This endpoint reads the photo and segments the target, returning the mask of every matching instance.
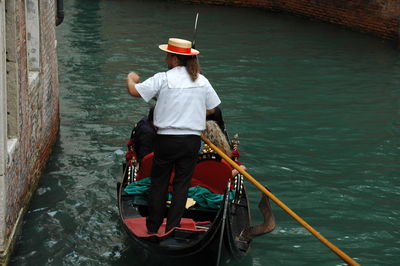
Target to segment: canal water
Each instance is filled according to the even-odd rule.
[[[271,189],[275,195],[334,244],[363,265],[398,265],[400,257],[400,54],[393,43],[333,25],[263,10],[186,4],[169,1],[89,1],[65,0],[66,19],[58,29],[58,49],[61,90],[61,123],[59,137],[26,216],[10,265],[168,265],[151,254],[133,248],[119,221],[116,203],[116,183],[120,177],[126,142],[132,127],[148,110],[148,104],[127,95],[124,78],[129,71],[136,70],[144,79],[165,69],[164,55],[156,46],[171,37],[192,38],[195,13],[200,12],[196,46],[202,53],[200,60],[203,70],[221,97],[224,116],[230,134],[239,133],[241,158],[253,176]],[[254,240],[249,254],[240,263],[224,259],[224,265],[344,265],[339,258],[282,210],[273,203],[277,226],[276,231]],[[254,223],[262,222],[257,207],[260,193],[248,182]],[[188,262],[174,262],[185,266]]]

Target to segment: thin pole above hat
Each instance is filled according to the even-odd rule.
[[[163,44],[159,45],[160,49],[166,52],[183,55],[194,56],[192,55],[197,55],[201,52],[195,49],[192,49],[192,42],[191,42],[187,40],[176,38],[169,38],[168,43],[169,44]]]

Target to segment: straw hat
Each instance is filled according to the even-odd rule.
[[[192,43],[189,41],[183,39],[175,38],[169,38],[168,43],[169,44],[163,44],[159,45],[159,48],[164,51],[176,54],[192,56],[194,55],[198,55],[200,53],[197,49],[192,49]]]

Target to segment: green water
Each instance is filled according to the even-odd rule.
[[[65,0],[66,19],[58,29],[58,48],[61,91],[61,121],[60,134],[53,153],[24,221],[23,228],[10,265],[166,265],[166,263],[133,248],[118,219],[116,204],[116,183],[120,177],[125,144],[133,124],[147,112],[148,104],[127,95],[124,78],[129,71],[136,70],[145,78],[165,69],[164,55],[156,46],[171,37],[192,38],[195,13],[200,12],[197,47],[202,53],[200,60],[204,72],[220,95],[228,132],[240,134],[242,160],[252,175],[271,189],[273,193],[329,240],[363,265],[398,265],[400,261],[400,56],[393,43],[328,24],[261,10],[181,4],[171,1],[87,1]],[[239,263],[226,261],[226,265],[344,265],[340,259],[282,210],[273,204],[278,226],[274,232],[254,240],[249,255]],[[254,223],[261,221],[257,208],[259,192],[248,183]]]

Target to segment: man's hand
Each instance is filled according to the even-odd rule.
[[[138,83],[140,83],[140,78],[138,74],[134,72],[130,72],[127,76],[127,86],[129,94],[135,97],[141,97],[141,96],[137,90],[135,86]]]
[[[140,83],[140,78],[138,74],[134,72],[130,72],[127,77],[128,81],[129,83],[129,81],[133,81],[135,83]]]

